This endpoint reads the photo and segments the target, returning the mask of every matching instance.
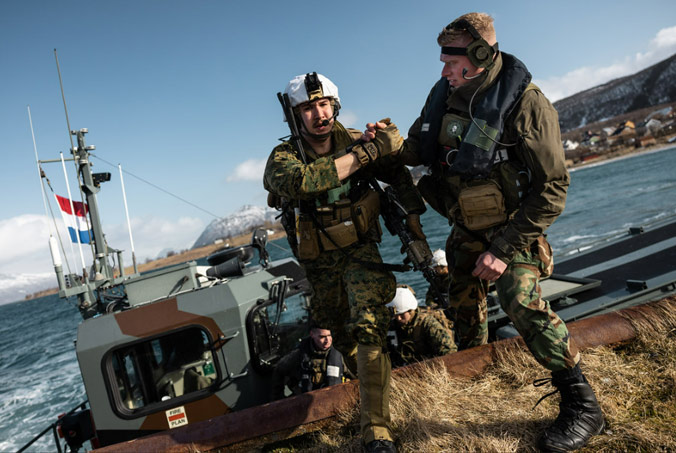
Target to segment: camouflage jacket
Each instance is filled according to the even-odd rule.
[[[393,353],[393,362],[397,365],[408,364],[457,351],[457,347],[451,332],[440,323],[433,315],[422,312],[420,308],[416,310],[413,317],[407,324],[401,325],[394,319],[389,329],[394,333],[396,342]]]
[[[517,251],[527,248],[546,230],[563,211],[570,179],[565,163],[557,112],[539,89],[526,90],[510,116],[506,118],[504,132],[498,140],[503,143],[516,144],[509,151],[530,175],[530,189],[506,224],[495,230],[490,237],[489,251],[506,263],[511,262]],[[446,102],[449,113],[453,113],[469,118],[468,110],[470,98],[479,85],[479,90],[472,104],[473,112],[482,96],[497,79],[503,67],[501,54],[487,76],[450,91]],[[400,156],[406,165],[417,165],[421,163],[419,156],[421,146],[420,137],[421,127],[429,105],[432,93],[430,93],[420,116],[411,127]],[[436,174],[438,178],[443,179],[443,175]],[[432,170],[434,176],[435,166]]]
[[[303,140],[304,149],[309,163],[304,164],[298,152],[290,142],[284,142],[273,149],[266,164],[263,182],[267,191],[291,201],[303,200],[308,201],[319,199],[329,190],[338,188],[344,183],[339,180],[334,160],[344,154],[345,147],[360,137],[362,132],[352,129],[346,129],[336,120],[332,133],[332,151],[327,155],[317,156],[307,142]],[[354,188],[358,180],[367,180],[373,177],[394,187],[403,205],[410,213],[421,213],[425,211],[425,206],[413,183],[408,169],[394,156],[388,156],[380,159],[350,175]]]

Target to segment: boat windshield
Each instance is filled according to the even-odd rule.
[[[125,414],[134,413],[145,407],[205,389],[217,381],[217,368],[214,363],[214,356],[209,347],[210,341],[206,331],[196,326],[120,348],[114,351],[109,355],[113,378],[110,383],[118,411]]]

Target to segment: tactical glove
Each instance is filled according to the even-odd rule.
[[[425,241],[426,236],[423,232],[419,214],[408,214],[406,218],[406,225],[410,232],[414,235],[416,239]]]
[[[403,139],[399,133],[397,126],[391,122],[388,117],[379,121],[388,125],[383,129],[377,129],[375,138],[369,142],[362,143],[353,147],[352,151],[360,162],[360,166],[364,167],[378,158],[398,152],[401,148],[403,144]]]
[[[381,157],[391,154],[396,154],[400,151],[404,141],[400,134],[396,125],[390,121],[390,118],[386,118],[379,121],[388,125],[383,129],[377,129],[375,138],[371,141],[378,147]]]

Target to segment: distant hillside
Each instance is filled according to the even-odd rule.
[[[226,218],[215,219],[208,225],[198,238],[192,248],[197,248],[212,244],[218,239],[231,238],[251,231],[256,227],[271,225],[279,222],[274,219],[279,213],[273,208],[245,205],[238,211]]]
[[[587,124],[615,117],[632,111],[667,103],[676,102],[676,53],[674,55],[648,68],[630,76],[623,77],[584,91],[553,103],[558,112],[562,132],[581,127]]]

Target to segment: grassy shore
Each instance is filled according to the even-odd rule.
[[[533,387],[533,380],[548,377],[549,373],[535,362],[531,354],[516,345],[500,352],[499,357],[483,374],[469,380],[450,375],[443,367],[427,366],[421,380],[421,373],[393,374],[390,406],[398,452],[536,452],[536,437],[553,421],[558,411],[559,397],[554,395],[535,407],[535,403],[552,387]],[[676,451],[676,296],[659,301],[660,309],[651,316],[628,318],[638,333],[637,339],[628,344],[601,347],[585,350],[582,355],[584,373],[594,389],[606,420],[606,429],[579,451],[588,452],[633,452]],[[353,410],[340,414],[334,424],[322,431],[269,445],[262,451],[279,453],[302,452],[325,452],[348,453],[360,451],[359,411],[356,405]]]

